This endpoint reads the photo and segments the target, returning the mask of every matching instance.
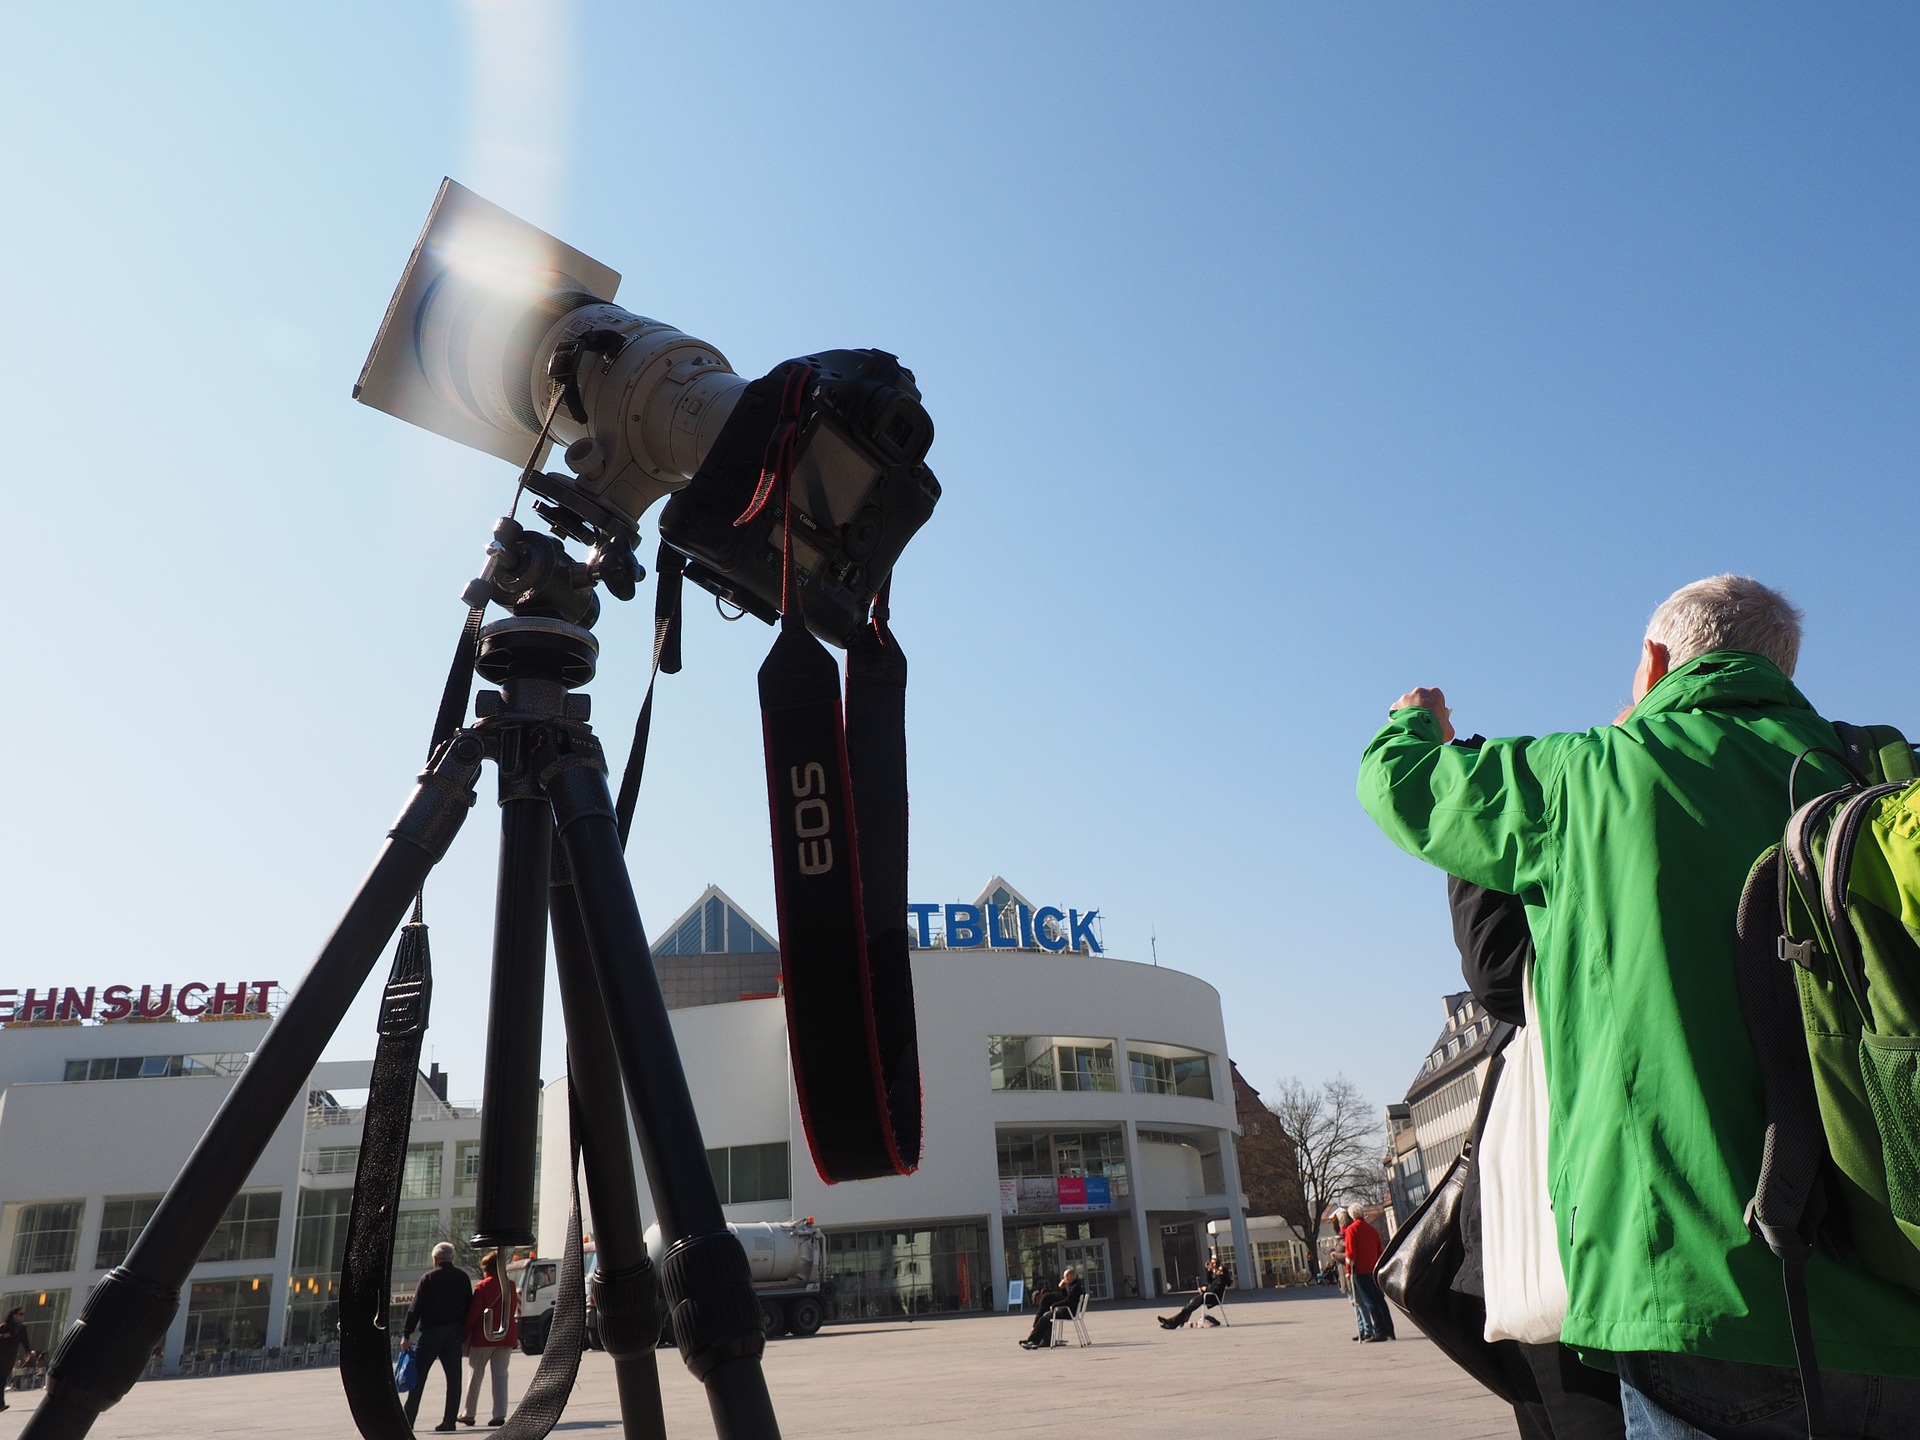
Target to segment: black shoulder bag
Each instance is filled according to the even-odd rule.
[[[1502,1359],[1503,1346],[1517,1349],[1517,1342],[1485,1340],[1486,1307],[1484,1296],[1455,1287],[1464,1264],[1477,1267],[1480,1230],[1478,1180],[1474,1159],[1504,1061],[1503,1051],[1515,1028],[1503,1022],[1496,1027],[1488,1048],[1492,1054],[1478,1105],[1463,1151],[1389,1242],[1374,1272],[1383,1293],[1445,1354],[1489,1390],[1512,1405],[1539,1398],[1515,1393],[1511,1376],[1526,1369]]]

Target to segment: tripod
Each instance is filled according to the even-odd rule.
[[[270,1029],[123,1263],[98,1286],[53,1361],[46,1397],[21,1433],[29,1440],[81,1440],[99,1413],[126,1395],[177,1311],[181,1287],[290,1106],[303,1098],[309,1075],[432,868],[445,854],[471,805],[484,760],[498,766],[501,838],[475,1243],[521,1246],[532,1242],[533,1158],[546,932],[553,933],[583,1165],[595,1218],[603,1337],[614,1358],[627,1440],[660,1434],[653,1268],[647,1255],[627,1137],[627,1103],[631,1109],[667,1251],[659,1271],[683,1360],[704,1385],[720,1440],[779,1440],[760,1361],[765,1342],[744,1248],[727,1229],[628,875],[601,748],[587,723],[588,697],[570,693],[593,678],[599,647],[589,628],[598,606],[572,606],[577,625],[535,599],[480,632],[476,671],[502,688],[476,697],[477,722],[438,748],[336,929]]]

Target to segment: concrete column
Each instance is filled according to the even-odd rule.
[[[165,1375],[175,1376],[179,1374],[191,1295],[192,1276],[182,1288],[181,1302],[167,1333],[164,1343],[162,1368]]]
[[[1153,1255],[1143,1193],[1136,1122],[1130,1118],[1122,1121],[1123,1145],[1129,1180],[1129,1198],[1137,1255],[1136,1266],[1141,1299],[1155,1298]]]
[[[297,1173],[292,1185],[282,1190],[281,1216],[277,1232],[265,1343],[269,1349],[283,1345],[293,1256],[300,1188]]]
[[[1009,1280],[1005,1255],[1005,1227],[1000,1205],[998,1186],[996,1181],[994,1195],[988,1209],[988,1238],[992,1308],[996,1311],[1004,1311]]]
[[[1236,1258],[1236,1281],[1244,1288],[1256,1288],[1258,1284],[1258,1270],[1247,1228],[1241,1179],[1238,1167],[1234,1133],[1229,1127],[1218,1131],[1228,1214]]]
[[[1219,1170],[1227,1188],[1227,1225],[1233,1229],[1233,1253],[1235,1257],[1235,1281],[1248,1291],[1260,1288],[1260,1265],[1254,1261],[1254,1244],[1246,1231],[1246,1196],[1240,1192],[1240,1160],[1233,1149],[1235,1137],[1230,1129],[1223,1129],[1219,1135]]]
[[[103,1221],[105,1202],[104,1198],[94,1197],[83,1202],[81,1222],[76,1238],[76,1244],[71,1269],[77,1277],[91,1272],[99,1274],[95,1265],[100,1232]],[[70,1314],[75,1319],[90,1285],[76,1283]]]

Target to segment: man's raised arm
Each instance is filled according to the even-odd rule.
[[[1455,876],[1513,894],[1540,884],[1548,869],[1545,785],[1536,767],[1538,742],[1528,737],[1489,741],[1476,748],[1446,744],[1453,731],[1443,693],[1420,688],[1403,696],[1364,753],[1357,789],[1359,801],[1384,832],[1404,850]]]

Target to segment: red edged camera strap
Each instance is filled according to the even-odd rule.
[[[847,711],[843,720],[839,665],[805,625],[789,560],[780,632],[759,673],[785,1001],[797,1097],[815,1167],[827,1183],[913,1172],[920,1152],[921,1099],[906,922],[905,661],[885,628],[885,606],[849,653]]]

